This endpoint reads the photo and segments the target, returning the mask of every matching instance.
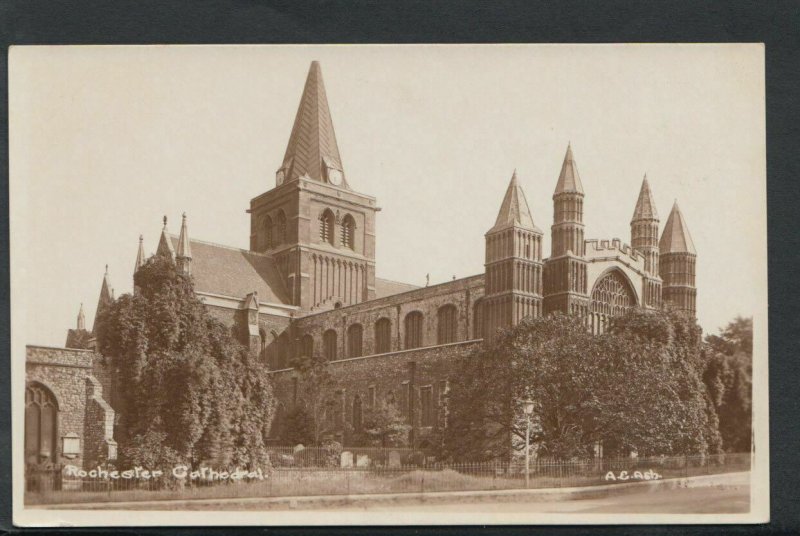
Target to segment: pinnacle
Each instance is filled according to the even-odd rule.
[[[577,193],[584,194],[581,181],[571,147],[571,143],[568,145],[555,191],[554,195],[562,193]]]
[[[675,253],[683,253],[696,254],[694,244],[685,221],[676,200],[671,211],[659,242],[659,246],[660,254]]]
[[[637,201],[632,219],[632,222],[638,220],[658,220],[658,215],[653,197],[646,174],[645,173]]]
[[[490,231],[495,231],[504,228],[514,226],[538,231],[534,223],[524,192],[518,183],[517,174],[515,170],[510,181],[498,214],[496,222]]]

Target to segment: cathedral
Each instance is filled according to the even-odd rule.
[[[283,160],[278,164],[273,187],[249,201],[250,231],[248,250],[196,240],[191,235],[185,213],[178,234],[170,234],[165,217],[156,254],[171,256],[182,272],[193,275],[196,293],[211,314],[247,336],[242,342],[258,353],[273,378],[279,405],[271,436],[280,443],[285,413],[298,403],[298,374],[289,366],[293,356],[313,356],[326,360],[340,388],[326,413],[335,438],[348,447],[351,434],[361,426],[362,411],[384,400],[398,405],[411,428],[411,443],[423,450],[444,423],[443,397],[454,374],[453,362],[493,336],[498,328],[512,327],[526,317],[560,313],[580,316],[594,333],[603,333],[610,318],[632,307],[655,309],[664,303],[694,316],[696,305],[695,266],[697,255],[683,215],[675,202],[659,237],[660,220],[646,176],[632,212],[630,246],[618,239],[586,239],[583,220],[585,196],[573,148],[568,145],[553,194],[554,218],[550,228],[550,254],[545,258],[542,231],[536,224],[515,171],[511,177],[494,224],[487,222],[484,271],[468,277],[422,287],[376,277],[375,254],[377,200],[354,189],[359,178],[347,176],[339,151],[319,63],[312,61]],[[85,328],[81,309],[77,329],[69,331],[64,357],[84,364],[83,372],[100,404],[93,410],[105,423],[99,443],[113,444],[113,407],[101,399],[112,387],[89,350],[68,350],[92,339],[92,332]],[[50,362],[45,348],[28,346],[29,399],[53,397],[55,431],[46,432],[43,423],[26,440],[26,454],[42,451],[43,435],[63,434],[66,429],[57,411],[60,386],[30,373]],[[107,273],[102,284],[98,311],[114,300]],[[146,261],[141,236],[135,270]],[[60,460],[57,446],[48,446],[48,455]],[[69,433],[86,435],[88,427],[77,426]],[[87,452],[78,454],[86,462],[93,459]]]

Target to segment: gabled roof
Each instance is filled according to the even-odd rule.
[[[575,160],[571,148],[571,144],[569,144],[564,159],[554,195],[562,193],[584,193]]]
[[[488,232],[492,232],[511,227],[518,227],[538,231],[533,221],[532,215],[523,190],[518,183],[516,169],[513,174],[502,203],[495,224]]]
[[[258,293],[258,301],[262,303],[291,304],[290,296],[285,287],[275,262],[271,256],[240,249],[190,239],[192,272],[196,292],[220,295],[242,299],[254,291]],[[177,247],[178,239],[175,235],[170,235],[171,247]]]
[[[375,277],[375,297],[376,299],[420,288],[419,286],[406,283],[398,282]]]
[[[645,174],[642,184],[632,219],[632,221],[647,219],[654,220],[658,220],[658,215],[653,197],[646,175]]]
[[[660,254],[671,253],[684,253],[697,254],[685,221],[676,201],[671,211],[659,242],[659,246]]]
[[[305,176],[311,179],[322,182],[326,181],[324,168],[331,167],[343,172],[343,168],[335,135],[319,62],[312,61],[283,161],[282,168],[286,169],[286,181]],[[346,187],[346,181],[341,185]]]

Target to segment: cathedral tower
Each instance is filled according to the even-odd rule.
[[[685,221],[676,201],[669,216],[659,242],[660,260],[660,274],[663,281],[663,300],[672,305],[676,309],[695,315],[696,311],[696,284],[695,280],[696,260],[696,251]]]
[[[587,267],[585,259],[585,251],[583,213],[584,192],[571,146],[568,146],[553,198],[554,206],[554,222],[551,228],[551,255],[545,263],[544,284],[544,310],[546,314],[558,311],[569,314],[586,315],[588,310]]]
[[[499,327],[508,328],[516,325],[526,316],[540,316],[542,312],[542,232],[535,225],[524,193],[518,182],[515,170],[504,198],[495,224],[486,234],[484,320],[486,324],[482,331],[490,338]]]
[[[631,222],[631,244],[634,250],[642,254],[645,260],[645,270],[648,276],[644,278],[643,306],[651,308],[658,307],[661,299],[661,280],[659,274],[659,255],[658,232],[659,220],[651,190],[645,174]]]
[[[375,198],[353,191],[346,176],[337,144],[319,62],[311,64],[283,161],[277,171],[274,188],[250,201],[251,223],[250,250],[273,255],[293,303],[305,311],[325,309],[362,302],[375,297],[375,213],[379,210]]]

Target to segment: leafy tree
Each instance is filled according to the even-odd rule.
[[[301,423],[296,420],[286,421],[286,427],[300,424],[303,428],[310,427],[310,437],[315,445],[319,445],[326,435],[333,431],[331,415],[333,408],[333,402],[336,397],[338,389],[326,362],[316,357],[301,356],[292,360],[292,364],[298,375],[298,385],[300,391],[298,395],[299,405],[308,420]],[[292,435],[299,434],[301,430],[292,430],[286,429],[283,434]]]
[[[534,400],[531,441],[539,455],[563,459],[591,456],[597,443],[603,443],[605,454],[624,453],[635,450],[641,455],[709,452],[715,449],[715,423],[709,421],[709,407],[696,365],[700,360],[700,332],[694,323],[674,313],[634,311],[616,320],[608,332],[597,336],[590,334],[580,318],[562,315],[525,319],[515,328],[501,332],[493,344],[462,360],[457,380],[451,381],[449,426],[445,438],[445,451],[450,457],[482,460],[509,456],[509,447],[523,449],[527,420],[522,410],[524,400]]]
[[[753,333],[752,318],[737,317],[721,330],[720,335],[710,335],[706,337],[706,367],[702,375],[719,421],[719,427],[724,450],[729,451],[749,452],[751,448],[752,420],[752,361]]]
[[[282,436],[282,440],[287,443],[293,445],[301,444],[304,445],[311,445],[315,443],[315,424],[312,418],[303,406],[298,405],[287,412],[283,425]]]
[[[354,437],[356,442],[365,446],[382,447],[406,447],[408,443],[408,436],[411,428],[395,405],[384,401],[364,411],[362,419],[362,429],[356,432]]]
[[[98,349],[110,361],[116,377],[120,419],[117,433],[124,463],[170,465],[178,459],[193,466],[201,464],[254,466],[267,463],[264,441],[274,412],[274,402],[268,375],[247,348],[232,338],[230,330],[207,314],[202,303],[195,297],[192,278],[176,271],[174,262],[170,257],[154,256],[135,273],[136,295],[122,295],[101,314],[98,324]],[[155,461],[149,453],[160,453]]]

